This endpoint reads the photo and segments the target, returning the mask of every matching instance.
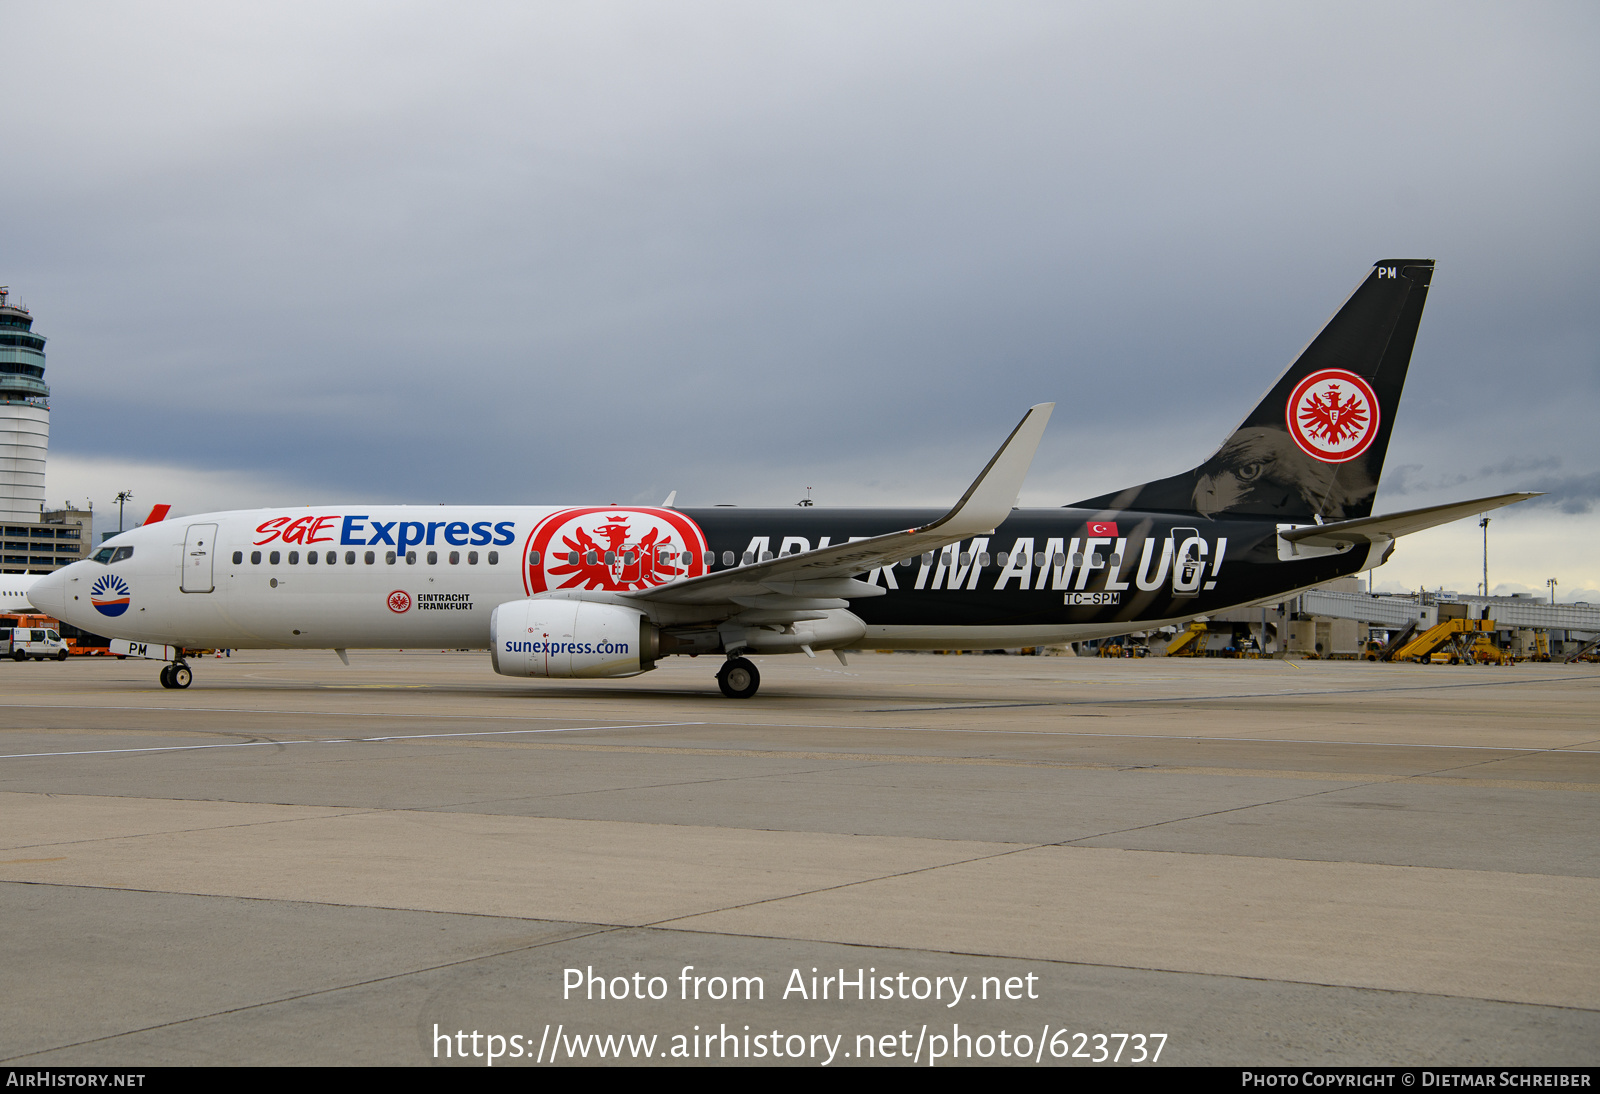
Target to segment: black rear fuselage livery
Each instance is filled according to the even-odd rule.
[[[1213,456],[1188,472],[1056,508],[1014,508],[1053,404],[1033,406],[952,510],[605,506],[432,507],[358,506],[217,513],[151,523],[108,540],[93,557],[36,580],[27,595],[36,608],[85,629],[116,635],[127,652],[168,661],[160,682],[181,689],[193,680],[184,652],[198,648],[354,648],[488,648],[496,672],[525,677],[624,677],[647,671],[666,655],[722,655],[718,684],[731,698],[755,695],[760,674],[746,655],[880,649],[982,649],[1055,644],[1149,629],[1285,595],[1381,564],[1396,537],[1534,495],[1519,493],[1373,517],[1372,506],[1433,270],[1431,260],[1381,261]]]

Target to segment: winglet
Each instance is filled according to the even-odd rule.
[[[796,597],[841,598],[881,594],[886,590],[857,580],[843,580],[986,532],[1000,525],[1010,516],[1054,405],[1046,403],[1032,407],[954,507],[933,523],[756,562],[620,595],[631,599],[684,604],[736,604],[747,607],[746,599],[757,589],[761,593],[786,592]]]
[[[157,504],[152,510],[149,515],[143,523],[147,525],[160,522],[165,519],[171,508],[171,504]]]
[[[959,537],[984,532],[997,526],[1007,518],[1017,501],[1022,486],[1055,405],[1051,402],[1038,404],[1032,407],[953,508],[938,520],[914,531],[923,532],[938,530]]]

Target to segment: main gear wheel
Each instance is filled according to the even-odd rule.
[[[755,665],[744,657],[735,657],[726,661],[717,674],[717,680],[722,693],[727,697],[740,699],[749,698],[755,695],[760,685],[760,675]]]

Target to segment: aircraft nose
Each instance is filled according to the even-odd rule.
[[[60,619],[65,607],[66,572],[70,567],[43,575],[28,588],[27,597],[31,604],[41,613]]]

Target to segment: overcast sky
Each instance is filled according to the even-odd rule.
[[[53,390],[50,502],[109,502],[119,488],[181,511],[318,501],[641,502],[792,504],[809,486],[822,504],[950,502],[1032,402],[1060,404],[1023,501],[1055,505],[1184,469],[1205,458],[1378,258],[1439,260],[1377,505],[1389,510],[1519,489],[1549,489],[1552,498],[1500,514],[1491,529],[1490,584],[1600,598],[1600,201],[1600,9],[1593,4],[899,4],[0,4],[5,155],[0,176],[0,281],[35,312]],[[1469,523],[1407,541],[1380,579],[1473,590],[1482,560],[1478,528]]]

